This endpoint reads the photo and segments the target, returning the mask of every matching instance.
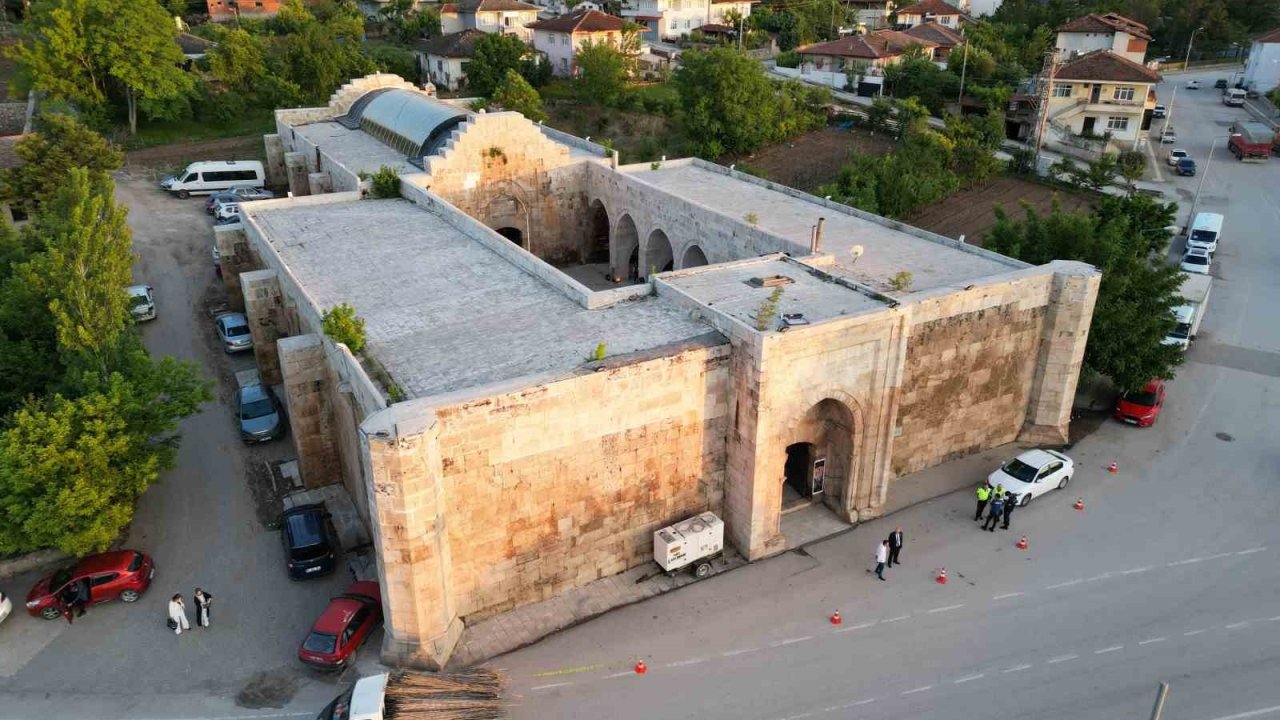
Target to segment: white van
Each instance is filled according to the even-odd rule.
[[[180,198],[186,198],[192,195],[208,194],[240,187],[262,187],[265,183],[265,174],[263,164],[258,161],[210,161],[192,163],[181,173],[163,179],[160,184],[163,189]]]
[[[1186,246],[1188,250],[1199,248],[1212,253],[1216,252],[1217,246],[1221,233],[1224,219],[1221,214],[1204,212],[1196,215],[1188,234]]]
[[[1224,105],[1240,107],[1244,105],[1247,94],[1245,90],[1232,88],[1225,90],[1222,99]]]

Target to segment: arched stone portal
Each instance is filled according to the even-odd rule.
[[[665,272],[672,270],[674,266],[673,250],[670,242],[666,235],[661,229],[652,231],[645,244],[643,270],[645,274]]]
[[[507,227],[496,228],[496,232],[500,235],[506,238],[516,245],[523,247],[523,233],[519,228],[507,226]]]
[[[586,246],[583,253],[583,262],[593,264],[606,264],[610,262],[610,221],[608,213],[602,202],[598,199],[591,203],[590,210],[591,214],[588,225],[588,234],[586,240]]]
[[[845,403],[828,397],[812,406],[794,428],[788,446],[784,473],[791,492],[784,492],[784,505],[787,497],[794,501],[797,496],[822,502],[844,519],[850,519],[852,490],[856,480],[854,476],[855,415]],[[799,468],[802,458],[805,468]]]
[[[610,240],[611,250],[610,256],[611,274],[615,277],[625,281],[637,278],[639,274],[638,260],[639,242],[638,232],[634,222],[629,214],[623,214],[619,220],[615,232]]]
[[[707,257],[698,245],[691,245],[684,252],[680,267],[682,269],[703,266],[709,264]]]

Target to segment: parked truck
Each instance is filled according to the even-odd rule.
[[[1240,160],[1246,162],[1265,162],[1270,155],[1276,140],[1276,132],[1267,124],[1256,121],[1234,121],[1231,126],[1228,147],[1233,154]]]
[[[499,673],[485,668],[475,668],[448,674],[405,672],[384,673],[361,678],[348,690],[336,698],[318,715],[317,720],[452,720],[465,717],[469,720],[498,720],[507,717],[506,706],[501,697],[503,678]]]
[[[1184,350],[1188,349],[1191,340],[1195,339],[1206,308],[1211,289],[1212,277],[1208,275],[1184,274],[1184,279],[1180,289],[1180,294],[1184,300],[1183,304],[1173,309],[1176,325],[1163,341],[1167,345],[1176,345]]]

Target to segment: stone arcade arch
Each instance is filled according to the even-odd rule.
[[[639,258],[639,236],[635,223],[629,214],[623,214],[618,221],[616,229],[610,241],[611,247],[611,258],[610,262],[612,275],[625,281],[636,278],[640,275]]]
[[[788,442],[786,463],[784,471],[788,486],[798,495],[820,501],[844,519],[849,519],[853,494],[856,484],[856,468],[854,449],[856,445],[856,414],[844,402],[828,397],[811,406],[794,428]],[[807,467],[807,484],[798,475],[801,456]]]
[[[655,229],[650,234],[646,242],[643,255],[644,265],[642,269],[644,274],[665,272],[674,269],[674,256],[672,246],[665,232],[660,229]]]
[[[709,265],[709,262],[705,254],[699,246],[695,245],[690,245],[685,251],[681,260],[680,269]]]
[[[608,211],[600,200],[596,199],[590,205],[590,213],[584,250],[582,255],[584,263],[595,264],[606,264],[610,262],[610,220]]]

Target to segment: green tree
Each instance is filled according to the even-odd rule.
[[[435,36],[441,33],[441,21],[439,11],[434,8],[418,7],[417,0],[392,0],[377,11],[388,27],[392,36],[400,42],[409,43],[425,36]]]
[[[1134,183],[1142,178],[1145,173],[1146,167],[1145,157],[1141,151],[1126,151],[1119,154],[1117,158],[1117,171],[1124,179],[1132,191]]]
[[[1151,215],[1150,199],[1114,198],[1103,213],[1064,213],[1056,205],[1049,215],[1043,218],[1024,205],[1025,220],[1013,221],[998,207],[996,223],[983,242],[987,248],[1038,265],[1057,259],[1077,260],[1093,265],[1103,272],[1084,360],[1086,368],[1110,378],[1122,392],[1136,389],[1153,377],[1170,378],[1183,360],[1181,349],[1161,343],[1173,326],[1172,308],[1180,303],[1181,271],[1163,262],[1153,260],[1151,235],[1130,221],[1131,214]],[[1154,248],[1161,256],[1167,246],[1167,237]]]
[[[19,140],[15,147],[15,153],[24,162],[20,166],[0,170],[0,198],[11,205],[22,208],[29,214],[33,213],[38,205],[50,199],[67,177],[70,170],[76,167],[105,172],[112,172],[120,167],[123,159],[122,152],[97,133],[81,124],[71,116],[60,114],[41,115],[36,132]]]
[[[263,75],[266,65],[264,44],[261,38],[251,35],[243,29],[235,28],[224,33],[217,46],[211,50],[209,57],[210,70],[214,78],[229,87],[242,90],[249,90],[253,88],[255,81]]]
[[[538,92],[526,81],[522,75],[513,69],[508,69],[505,76],[496,89],[492,99],[494,103],[506,110],[518,112],[534,122],[546,121],[547,116],[543,108],[542,99]]]
[[[324,334],[337,342],[344,344],[354,353],[359,353],[365,348],[366,338],[364,320],[358,317],[353,307],[345,302],[324,312],[322,323]]]
[[[1001,163],[994,154],[1000,149],[1004,135],[1002,116],[994,113],[947,117],[945,133],[953,142],[952,168],[964,185],[969,186],[983,181],[1000,171]]]
[[[272,73],[299,89],[302,101],[323,102],[340,86],[352,78],[371,73],[376,63],[362,52],[363,18],[357,10],[344,4],[328,6],[322,3],[311,6],[304,6],[300,0],[287,0],[269,26],[277,35],[270,44],[269,63]]]
[[[575,60],[578,73],[574,83],[575,93],[580,101],[592,104],[607,106],[616,104],[623,92],[630,73],[631,60],[615,46],[607,43],[595,43],[588,41],[576,51]]]
[[[522,60],[529,51],[528,46],[516,36],[500,34],[486,34],[475,42],[472,59],[467,67],[467,83],[471,90],[485,97],[491,97],[506,75],[507,70],[520,70]]]
[[[831,196],[838,201],[867,211],[898,219],[905,218],[917,209],[940,200],[958,188],[961,179],[951,170],[954,143],[947,137],[930,129],[918,128],[908,134],[897,152],[883,156],[855,155],[851,163],[842,167],[835,182],[820,188],[818,194]]]

